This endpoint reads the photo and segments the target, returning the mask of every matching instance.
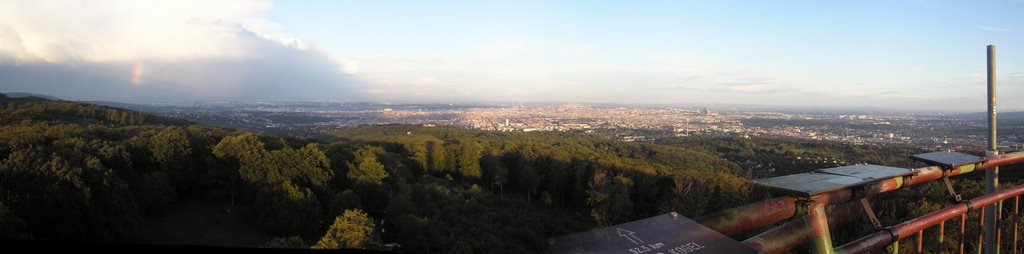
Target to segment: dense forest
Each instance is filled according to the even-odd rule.
[[[269,136],[236,129],[206,126],[130,111],[96,105],[31,98],[0,98],[0,159],[0,220],[4,237],[53,240],[122,243],[151,242],[147,221],[161,218],[193,199],[226,207],[210,217],[231,213],[269,235],[266,247],[360,248],[385,249],[388,243],[399,243],[403,251],[457,253],[536,252],[544,250],[547,238],[671,211],[697,216],[744,203],[751,198],[740,167],[704,151],[651,144],[626,143],[565,133],[493,133],[452,128],[399,125],[371,126],[339,130],[331,142],[290,137]]]
[[[32,98],[13,99],[0,96],[0,226],[0,237],[112,243],[174,243],[187,227],[233,223],[231,217],[259,232],[259,242],[250,246],[297,248],[359,248],[438,253],[536,253],[545,250],[548,238],[674,211],[693,218],[768,197],[767,192],[753,190],[746,178],[804,172],[811,169],[865,162],[898,166],[912,166],[905,157],[920,150],[907,147],[861,146],[817,141],[726,138],[678,138],[655,143],[628,143],[603,138],[561,132],[507,133],[406,125],[383,125],[338,129],[325,139],[270,136],[232,128],[203,126],[184,121],[97,105]],[[937,209],[945,202],[939,186],[928,186],[879,198],[878,210],[887,225]],[[163,218],[178,216],[184,209],[205,218],[196,223],[156,227]],[[862,224],[837,233],[837,241],[847,241],[872,230]],[[967,197],[980,192],[976,184],[963,180]]]

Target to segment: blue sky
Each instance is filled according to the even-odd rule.
[[[200,78],[185,80],[155,78],[122,93],[84,94],[82,99],[140,100],[197,98],[216,99],[333,99],[395,102],[412,101],[548,101],[643,103],[733,103],[822,107],[883,107],[951,111],[984,111],[985,45],[997,44],[1001,110],[1024,110],[1024,84],[1024,1],[615,1],[234,1],[209,8],[198,1],[158,10],[156,15],[126,19],[133,22],[153,16],[169,16],[158,25],[175,26],[175,20],[189,20],[181,35],[210,37],[208,26],[238,26],[243,34],[199,48],[151,47],[108,60],[101,56],[122,54],[116,51],[63,60],[32,61],[23,56],[7,63],[6,71],[16,73],[26,65],[68,68],[74,61],[103,64],[102,70],[138,66],[158,66],[142,72],[173,77],[184,69]],[[122,36],[167,37],[144,27]],[[15,25],[14,32],[23,35],[46,25]],[[219,74],[201,73],[204,68],[237,70]],[[83,44],[82,39],[72,38],[65,48]],[[291,59],[288,65],[276,65],[278,56]],[[259,46],[265,40],[284,49]],[[4,72],[3,50],[0,46],[0,72]],[[225,74],[252,77],[248,79],[224,78]],[[89,76],[89,71],[77,70],[74,77]],[[223,85],[174,84],[178,82],[227,84]],[[197,23],[203,25],[204,32],[192,32]],[[16,78],[19,84],[31,81],[31,77]],[[41,92],[64,91],[42,87]],[[6,6],[16,10],[25,11],[23,6]],[[111,1],[110,5],[132,3]]]

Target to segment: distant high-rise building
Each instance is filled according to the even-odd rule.
[[[705,107],[705,108],[700,109],[698,112],[699,114],[706,115],[711,115],[711,113],[709,109]]]
[[[506,118],[505,121],[505,126],[510,126],[510,119]]]

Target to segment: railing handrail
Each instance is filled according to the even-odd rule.
[[[872,197],[878,194],[959,175],[1000,166],[1024,162],[1024,151],[986,157],[982,162],[960,166],[950,169],[944,169],[938,166],[929,166],[912,169],[914,174],[881,180],[856,189],[845,189],[827,193],[806,199],[789,196],[777,197],[730,209],[714,214],[697,218],[700,223],[726,235],[734,235],[758,229],[799,216],[800,201],[810,201],[823,205],[833,205],[848,204],[852,201]],[[750,246],[768,253],[784,252],[795,246],[813,238],[811,230],[792,230],[811,226],[806,214],[780,225],[742,242]],[[859,214],[859,209],[847,207],[842,215],[852,217]],[[847,220],[838,220],[843,225]],[[777,244],[783,240],[785,244]]]
[[[895,242],[905,238],[915,233],[938,225],[943,222],[965,214],[972,211],[982,209],[986,206],[1011,198],[1017,197],[1024,194],[1024,185],[1018,185],[1013,187],[956,204],[952,206],[912,219],[888,228],[880,230],[870,235],[861,238],[836,248],[836,253],[862,253],[882,248]]]

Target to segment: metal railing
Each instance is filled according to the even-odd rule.
[[[879,249],[891,245],[897,252],[899,240],[916,235],[916,252],[923,252],[924,230],[938,226],[938,241],[941,245],[946,240],[945,222],[960,216],[959,252],[963,253],[967,237],[966,232],[967,214],[978,209],[981,219],[976,246],[979,253],[998,253],[1001,239],[998,222],[1002,220],[1003,200],[1014,198],[1013,216],[1012,252],[1017,253],[1017,240],[1019,224],[1019,197],[1024,194],[1024,184],[998,191],[998,166],[1024,162],[1024,151],[999,155],[996,149],[995,45],[987,45],[988,128],[988,147],[985,160],[961,165],[943,164],[945,168],[934,166],[911,169],[912,174],[895,176],[868,183],[862,186],[848,187],[833,191],[816,193],[809,197],[787,196],[769,199],[699,218],[698,222],[721,233],[732,236],[766,227],[787,220],[791,220],[743,241],[746,245],[766,253],[782,253],[808,242],[812,242],[813,251],[820,253],[861,253]],[[933,181],[944,180],[950,192],[960,201],[959,195],[955,194],[948,178],[977,170],[985,170],[986,195],[971,199],[911,220],[883,229],[872,211],[868,199],[879,194]],[[834,249],[828,227],[847,224],[856,218],[865,212],[879,231]],[[834,206],[829,217],[825,212],[828,206]]]
[[[1012,253],[1017,253],[1018,249],[1019,207],[1020,196],[1024,194],[1024,184],[989,194],[948,207],[876,232],[867,236],[841,246],[835,249],[835,253],[863,253],[873,250],[880,249],[893,244],[898,244],[899,240],[912,236],[916,236],[916,253],[923,253],[924,230],[938,226],[938,243],[942,244],[945,240],[945,225],[947,221],[959,217],[960,225],[958,244],[959,253],[964,253],[965,243],[970,241],[966,233],[967,213],[977,210],[984,214],[987,206],[996,205],[998,214],[996,223],[991,223],[996,227],[994,236],[995,248],[999,248],[999,225],[998,221],[1003,220],[1001,213],[1004,201],[1012,198],[1014,202],[1011,219],[1013,225],[1012,244]],[[984,241],[982,237],[983,233],[979,229],[977,241],[978,253],[982,250],[981,246]],[[980,224],[985,224],[983,216]]]
[[[915,174],[886,179],[855,189],[845,189],[805,199],[789,196],[773,198],[734,208],[715,214],[698,218],[698,222],[721,233],[734,236],[743,233],[761,229],[788,219],[793,219],[741,242],[765,253],[783,253],[814,239],[821,239],[821,235],[827,233],[813,230],[815,224],[824,225],[841,226],[858,218],[864,211],[861,202],[853,202],[871,198],[879,194],[939,180],[980,170],[984,170],[1000,166],[1024,162],[1024,151],[991,156],[979,163],[963,165],[946,171],[938,166],[931,166],[912,169]],[[1005,191],[1016,190],[1024,191],[1024,186],[1017,186],[1009,189],[972,200],[972,208],[981,209],[991,199],[990,195],[1003,196]],[[835,205],[826,219],[815,213],[815,208]],[[858,253],[848,248],[847,244],[840,248],[845,253]],[[994,201],[1000,201],[1014,196],[1008,196]],[[942,224],[938,222],[927,227]],[[830,252],[827,250],[818,250],[818,252]],[[948,209],[966,204],[962,203]]]

